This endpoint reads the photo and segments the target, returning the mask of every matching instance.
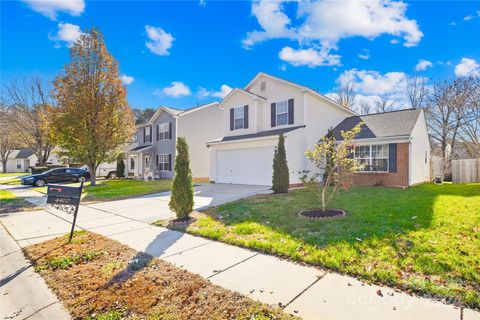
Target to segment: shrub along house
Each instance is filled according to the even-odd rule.
[[[216,102],[185,110],[174,109],[163,106],[159,107],[155,113],[147,123],[138,125],[133,142],[126,150],[126,175],[137,178],[173,178],[177,137],[185,137],[189,146],[190,156],[190,165],[194,179],[198,181],[209,181],[209,151],[204,143],[221,135],[221,127],[217,125],[221,120],[222,113]]]
[[[353,116],[345,119],[333,129],[336,140],[342,140],[341,131],[348,131],[360,122],[364,122],[361,132],[357,135],[353,149],[353,157],[363,164],[361,172],[357,172],[353,177],[353,184],[360,185],[410,186],[422,183],[430,180],[430,146],[423,109],[408,109],[396,111],[359,116]]]

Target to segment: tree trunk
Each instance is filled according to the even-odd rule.
[[[2,169],[3,173],[6,173],[7,171],[7,161],[9,160],[5,161],[2,160],[1,163],[2,161]]]
[[[89,167],[91,177],[90,180],[91,183],[90,186],[96,186],[96,173],[97,165],[95,164],[90,164]]]
[[[325,211],[326,209],[325,196],[325,192],[326,188],[323,188],[322,191],[322,211]]]

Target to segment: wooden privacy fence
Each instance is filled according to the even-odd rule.
[[[431,157],[431,178],[433,179],[438,178],[442,178],[443,180],[444,174],[444,163],[443,158],[433,155]]]
[[[480,182],[480,159],[462,159],[460,160],[452,160],[452,179],[453,183],[467,183]]]

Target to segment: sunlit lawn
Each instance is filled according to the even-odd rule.
[[[0,178],[11,178],[9,179],[0,179],[0,184],[13,185],[19,185],[20,183],[20,178],[23,176],[30,175],[30,173],[22,173],[16,172],[18,173],[0,173]]]
[[[30,173],[20,172],[15,172],[11,173],[0,173],[0,178],[10,177],[14,177],[27,175]]]
[[[126,179],[120,179],[116,180],[104,180],[96,182],[98,185],[94,187],[90,187],[90,182],[85,183],[82,195],[82,201],[104,201],[115,200],[167,191],[169,191],[171,187],[171,180],[163,180],[149,181]],[[41,192],[46,193],[47,187],[32,188]],[[71,186],[79,186],[78,182],[73,184],[68,184]]]
[[[398,287],[404,290],[431,295],[480,309],[480,184],[458,185],[440,185],[427,184],[403,190],[383,187],[354,187],[348,192],[341,191],[330,206],[347,210],[346,218],[326,220],[308,220],[296,216],[302,209],[319,207],[318,200],[311,191],[298,190],[286,195],[260,196],[241,200],[212,209],[198,217],[197,221],[189,225],[186,232],[308,263],[355,276],[364,280]]]
[[[0,189],[0,214],[10,213],[14,212],[30,210],[37,208],[25,200],[21,198],[19,198],[13,193],[7,190]]]

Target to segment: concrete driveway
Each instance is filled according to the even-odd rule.
[[[170,200],[170,192],[148,195],[136,198],[105,202],[96,204],[84,205],[90,208],[98,209],[110,213],[114,212],[118,215],[143,222],[151,223],[158,220],[171,218],[176,215],[169,209],[168,204]],[[198,210],[222,204],[257,194],[264,194],[272,192],[268,187],[262,186],[246,185],[224,184],[202,184],[195,187],[194,200],[194,208]]]

